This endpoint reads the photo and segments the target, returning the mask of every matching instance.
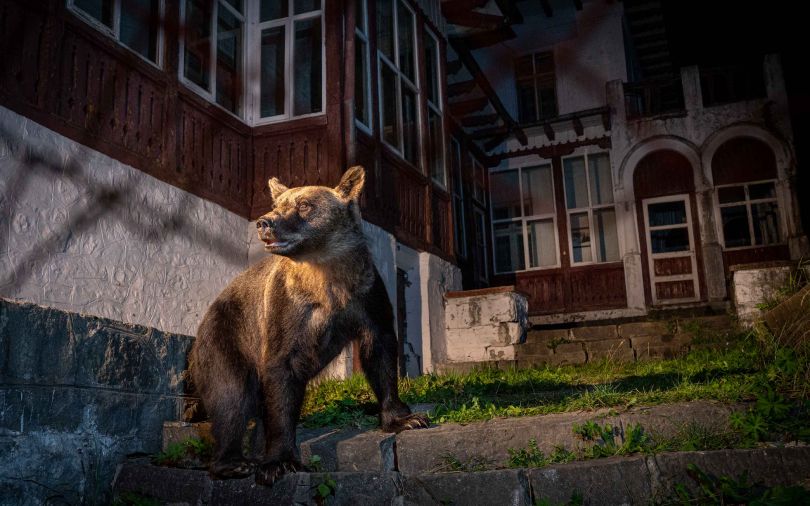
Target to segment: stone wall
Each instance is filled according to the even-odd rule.
[[[0,504],[109,504],[109,488],[117,465],[125,455],[160,451],[161,428],[164,420],[179,419],[184,405],[186,355],[194,339],[189,336],[166,333],[150,328],[23,303],[0,299]]]
[[[759,266],[755,265],[741,266],[733,269],[733,300],[736,312],[741,322],[749,325],[754,323],[764,315],[763,311],[759,309],[758,305],[769,302],[777,298],[779,290],[788,283],[788,278],[795,272],[795,266],[787,264]]]
[[[155,327],[168,332],[194,334],[205,309],[227,283],[247,265],[246,220],[218,206],[176,188],[66,138],[0,106],[0,296],[32,302],[71,311],[94,314],[119,321]]]

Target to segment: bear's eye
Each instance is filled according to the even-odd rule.
[[[299,203],[298,202],[297,209],[299,212],[305,212],[311,209],[311,205],[307,202],[303,201]]]

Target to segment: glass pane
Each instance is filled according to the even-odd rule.
[[[535,91],[533,81],[529,80],[530,81],[518,81],[517,86],[517,92],[519,119],[519,122],[524,123],[533,122],[537,120],[537,114],[535,96]]]
[[[184,76],[192,82],[205,89],[209,90],[210,78],[210,25],[212,13],[210,9],[210,2],[199,0],[187,0],[185,13],[186,19],[186,38],[184,48]]]
[[[654,254],[687,251],[691,248],[688,235],[688,229],[685,227],[678,228],[650,231],[651,241],[651,249]]]
[[[537,84],[537,92],[539,103],[539,119],[544,119],[556,117],[557,113],[556,92],[553,84]]]
[[[394,63],[394,47],[393,36],[394,32],[393,27],[394,20],[393,15],[392,0],[377,0],[376,10],[377,14],[377,24],[376,28],[377,34],[377,49]]]
[[[242,13],[242,0],[223,0],[238,12]]]
[[[295,37],[293,59],[294,78],[293,89],[293,112],[295,116],[319,112],[322,110],[322,42],[321,17],[295,22]]]
[[[588,193],[584,157],[578,157],[576,158],[568,158],[564,160],[564,182],[567,208],[569,209],[589,207]]]
[[[368,84],[369,72],[367,56],[368,50],[368,46],[366,42],[355,36],[355,78],[354,99],[355,117],[368,126],[370,126],[370,107],[368,97]]]
[[[591,192],[592,205],[608,204],[613,203],[613,194],[611,173],[609,156],[606,152],[594,155],[588,156],[589,173]]]
[[[486,188],[485,184],[486,174],[486,170],[477,160],[473,159],[474,181],[473,183],[474,187],[474,197],[481,202],[486,202]]]
[[[463,199],[459,196],[454,196],[453,200],[454,222],[454,227],[455,249],[458,254],[462,256],[466,256],[466,240],[464,230],[464,210]]]
[[[745,195],[745,190],[744,186],[735,186],[733,187],[726,187],[718,188],[718,199],[720,204],[726,203],[743,202],[746,200]]]
[[[428,162],[431,169],[431,177],[442,186],[446,186],[446,173],[444,160],[443,141],[442,143],[443,132],[441,116],[431,109],[428,109],[428,117],[429,149],[428,154],[429,158]]]
[[[320,0],[294,0],[294,14],[300,14],[317,10],[321,9]]]
[[[440,103],[438,79],[438,47],[434,38],[429,35],[425,35],[425,62],[427,90],[427,99],[438,107]]]
[[[681,201],[667,202],[648,205],[649,226],[654,227],[683,224],[687,222],[685,202]]]
[[[261,37],[261,59],[260,80],[261,86],[260,95],[260,114],[262,118],[284,114],[285,80],[285,28],[281,26],[263,30]]]
[[[570,215],[570,229],[572,245],[572,263],[591,262],[592,258],[589,222],[587,213],[578,213]]]
[[[159,19],[159,5],[158,0],[121,0],[120,38],[121,42],[131,49],[153,62],[157,62],[157,46]]]
[[[525,267],[523,244],[522,224],[519,222],[511,222],[509,223],[500,223],[494,225],[494,245],[496,270],[500,272],[509,272],[519,270],[523,270]]]
[[[395,72],[386,64],[381,62],[381,82],[380,86],[381,98],[381,115],[383,132],[383,139],[393,146],[399,149],[399,130],[397,118],[397,77]]]
[[[362,33],[367,34],[366,15],[367,10],[366,5],[367,0],[355,0],[355,20],[356,28],[360,30]]]
[[[554,72],[553,52],[544,52],[535,54],[535,74],[544,74]]]
[[[418,165],[418,132],[416,92],[407,86],[402,85],[402,103],[403,135],[403,155],[405,159],[415,165]]]
[[[463,195],[463,187],[461,165],[462,162],[461,157],[461,147],[459,143],[456,139],[452,139],[451,144],[451,167],[453,182],[453,192],[460,197]]]
[[[520,202],[520,190],[517,170],[510,170],[491,174],[491,202],[493,217],[494,220],[498,220],[514,218],[521,216]]]
[[[485,235],[485,219],[483,213],[477,210],[475,214],[476,236],[475,240],[476,242],[476,275],[485,280],[488,276],[488,259]]]
[[[552,219],[547,219],[527,222],[530,267],[542,267],[555,266],[557,263],[555,232],[554,223]]]
[[[746,205],[721,207],[721,215],[723,227],[724,240],[726,248],[730,248],[751,245],[750,233]]]
[[[107,26],[112,28],[112,12],[113,0],[74,0],[74,5],[85,13]]]
[[[528,55],[515,60],[515,72],[516,78],[527,77],[533,76],[534,72],[533,66],[532,55]]]
[[[414,17],[410,10],[407,9],[402,2],[397,2],[398,10],[397,14],[398,28],[399,69],[408,79],[415,83],[415,66],[414,35]]]
[[[288,17],[288,0],[261,0],[260,11],[260,20],[261,22]]]
[[[220,8],[218,12],[217,29],[217,67],[216,78],[217,82],[216,93],[216,102],[232,112],[237,112],[240,106],[241,94],[242,27],[242,22],[226,8]]]
[[[614,208],[607,208],[594,210],[593,214],[594,226],[594,234],[596,242],[596,254],[598,262],[609,262],[620,260],[617,234],[616,215]]]
[[[775,244],[780,242],[778,208],[776,202],[767,202],[765,203],[752,204],[751,210],[754,232],[754,242],[758,245],[766,245]]]
[[[775,187],[773,181],[768,183],[753,184],[748,186],[749,193],[749,197],[751,200],[776,198]]]
[[[523,169],[522,173],[523,177],[523,211],[526,216],[545,214],[554,212],[554,202],[552,178],[551,165],[547,165],[539,167],[535,167]]]

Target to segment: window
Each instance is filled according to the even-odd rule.
[[[452,196],[453,206],[454,228],[455,250],[457,255],[462,258],[465,258],[467,254],[466,247],[466,236],[463,191],[462,168],[462,156],[461,145],[457,139],[452,138],[450,144],[451,148],[450,159],[451,174],[452,180]]]
[[[412,164],[418,166],[419,151],[418,146],[417,81],[416,66],[415,15],[401,0],[377,0],[377,49],[379,76],[380,121],[383,141],[393,148]]]
[[[763,181],[743,184],[722,186],[717,188],[717,194],[723,230],[723,235],[725,248],[734,248],[758,246],[764,246],[781,243],[778,206],[775,185],[775,181]]]
[[[182,52],[182,75],[186,82],[191,84],[203,95],[234,114],[241,115],[243,91],[243,70],[244,16],[241,0],[219,0],[212,2],[204,0],[188,0],[184,1],[185,37]]]
[[[486,225],[484,213],[479,209],[475,209],[475,221],[476,235],[475,239],[476,261],[476,272],[480,283],[488,283],[487,249],[486,246]]]
[[[371,125],[370,67],[367,7],[367,0],[355,0],[356,9],[355,20],[356,24],[355,33],[355,67],[354,112],[357,122],[370,131]]]
[[[182,4],[181,18],[185,28],[181,48],[181,78],[186,84],[209,100],[251,123],[258,123],[322,113],[324,100],[323,76],[324,72],[322,10],[319,0],[262,0],[258,2],[246,2],[242,0],[185,0]],[[248,90],[245,83],[245,75],[258,76],[258,85],[253,89]],[[250,41],[250,47],[246,49],[246,41]]]
[[[475,200],[484,205],[486,205],[486,170],[482,164],[478,160],[472,157],[473,179],[473,190],[472,195]]]
[[[563,175],[567,213],[570,229],[571,255],[572,264],[582,264],[598,262],[610,262],[619,260],[616,217],[613,195],[613,189],[609,157],[607,152],[563,159]]]
[[[323,80],[324,66],[324,50],[321,2],[317,0],[261,0],[258,19],[259,47],[259,121],[273,120],[310,115],[323,112],[324,92]]]
[[[425,77],[428,131],[427,154],[431,178],[443,188],[447,188],[447,177],[445,159],[443,118],[440,92],[439,55],[439,44],[435,36],[426,30],[424,50],[426,75]]]
[[[558,266],[556,220],[552,168],[550,164],[502,171],[491,174],[491,203],[493,230],[493,245],[496,273],[502,273]]]
[[[515,61],[515,72],[517,91],[519,119],[519,123],[532,123],[557,116],[556,85],[553,52],[542,52],[521,57]]]
[[[74,12],[117,40],[122,44],[152,63],[160,66],[162,38],[159,28],[162,8],[162,1],[156,0],[68,0],[68,7]]]

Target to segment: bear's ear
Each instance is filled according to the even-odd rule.
[[[283,185],[277,178],[273,177],[268,182],[268,186],[271,192],[271,196],[274,201],[283,193],[289,189],[289,188]]]
[[[340,182],[335,189],[342,198],[349,201],[354,201],[358,199],[364,185],[365,179],[365,172],[363,166],[353,166],[346,171],[342,177]]]

